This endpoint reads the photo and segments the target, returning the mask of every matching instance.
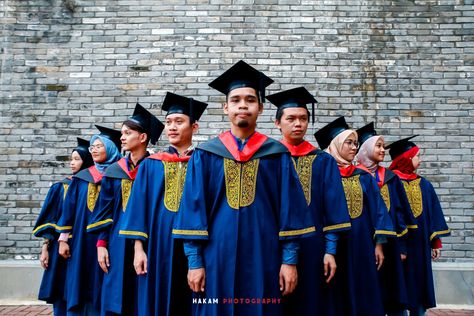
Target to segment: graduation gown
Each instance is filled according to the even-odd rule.
[[[383,236],[392,237],[396,236],[390,217],[375,180],[370,174],[353,166],[341,170],[342,179],[351,222],[351,229],[346,236],[338,241],[338,249],[336,260],[338,267],[334,281],[330,284],[329,299],[332,309],[327,310],[327,315],[340,315],[375,316],[384,315],[384,311],[375,261],[375,243],[374,236]]]
[[[34,237],[41,237],[49,239],[49,245],[48,249],[49,257],[49,263],[48,268],[44,271],[39,291],[38,298],[52,304],[59,300],[64,300],[64,286],[66,274],[66,260],[58,254],[59,244],[57,240],[59,236],[56,231],[56,224],[61,215],[63,202],[71,180],[70,178],[66,178],[61,181],[53,184],[47,194],[33,231]]]
[[[124,157],[117,162],[108,167],[101,182],[101,189],[98,201],[87,227],[87,232],[99,234],[99,239],[108,240],[108,250],[110,263],[109,272],[104,274],[102,289],[102,316],[107,312],[112,312],[117,314],[130,315],[134,314],[136,279],[136,273],[133,266],[134,254],[133,241],[119,237],[119,232],[131,192],[132,186],[138,171],[139,165],[134,169],[130,171],[129,168],[128,158]]]
[[[138,315],[189,315],[191,306],[191,291],[187,284],[187,264],[182,244],[178,244],[172,237],[172,230],[177,214],[183,188],[189,157],[179,157],[175,154],[163,153],[157,153],[144,160],[141,164],[128,201],[126,210],[120,227],[119,236],[131,239],[138,239],[143,241],[148,263],[148,273],[138,277],[137,292]]]
[[[386,168],[379,166],[377,173],[378,183],[382,197],[387,208],[394,227],[397,234],[397,238],[391,238],[383,245],[384,257],[384,262],[379,272],[379,276],[381,284],[382,297],[386,313],[393,313],[402,311],[406,309],[408,303],[408,299],[404,271],[403,263],[400,256],[402,252],[406,254],[406,239],[412,230],[417,228],[416,221],[412,214],[410,206],[401,182],[397,175],[390,170]]]
[[[405,267],[409,305],[409,309],[417,310],[419,306],[427,309],[436,306],[431,259],[431,241],[436,238],[450,235],[450,231],[445,221],[439,200],[435,191],[431,183],[423,177],[417,177],[416,179],[410,180],[402,178],[402,182],[418,227],[418,229],[413,231],[408,235],[407,246],[407,259],[405,263]]]
[[[325,253],[325,233],[336,233],[349,230],[351,225],[340,174],[336,162],[332,156],[327,153],[317,149],[308,142],[306,141],[295,147],[284,143],[290,151],[305,195],[305,199],[310,208],[316,231],[315,235],[299,240],[300,246],[298,265],[298,284],[294,293],[286,299],[285,315],[324,315],[326,310],[332,308],[326,304],[327,286],[325,281],[323,260]]]
[[[65,291],[68,310],[73,310],[77,307],[87,303],[91,303],[95,309],[100,310],[100,296],[103,273],[97,262],[97,254],[96,247],[97,237],[86,232],[86,227],[90,219],[99,195],[102,176],[96,168],[93,166],[81,171],[73,177],[64,201],[62,214],[57,224],[56,229],[59,233],[71,233],[72,237],[69,242],[71,256],[68,260],[66,282],[67,286]]]
[[[204,246],[202,254],[206,272],[206,292],[198,298],[217,299],[218,304],[200,304],[197,296],[193,305],[194,315],[280,315],[282,311],[279,284],[279,273],[282,261],[280,242],[313,234],[315,230],[296,172],[287,149],[280,143],[257,132],[251,136],[242,151],[238,151],[237,143],[229,130],[216,138],[198,146],[190,160],[177,222],[173,231],[175,238],[202,241]],[[239,300],[233,305],[232,300]]]

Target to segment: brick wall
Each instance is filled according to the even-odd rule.
[[[276,80],[268,93],[303,85],[318,98],[316,124],[309,130],[310,134],[339,115],[345,115],[355,128],[375,119],[379,131],[389,142],[405,135],[420,134],[416,141],[422,147],[423,168],[419,171],[435,184],[453,235],[444,239],[444,261],[474,261],[473,191],[474,111],[473,75],[474,65],[474,13],[472,0],[404,1],[360,1],[221,0],[119,1],[61,0],[12,1],[0,0],[1,49],[0,60],[1,117],[0,123],[0,258],[36,259],[40,244],[30,233],[49,186],[68,173],[67,160],[77,135],[92,135],[94,122],[117,127],[130,114],[137,100],[156,114],[167,90],[209,102],[210,106],[202,120],[199,141],[217,134],[228,126],[220,109],[221,96],[206,85],[239,59],[244,59]],[[268,103],[259,123],[260,131],[279,137],[271,122],[275,112]]]

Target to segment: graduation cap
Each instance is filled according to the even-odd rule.
[[[291,89],[267,96],[266,99],[276,106],[278,108],[277,113],[277,117],[279,112],[287,108],[303,108],[307,110],[307,104],[312,102],[312,123],[314,123],[314,104],[317,103],[316,99],[310,94],[306,88],[302,87]]]
[[[251,66],[244,61],[240,60],[230,68],[209,84],[210,87],[215,89],[224,94],[227,95],[234,89],[248,87],[255,89],[259,94],[261,103],[263,103],[265,98],[265,88],[274,82],[274,81],[261,72]]]
[[[345,120],[343,115],[317,131],[314,135],[321,149],[326,149],[330,144],[333,139],[339,134],[345,130],[350,129],[348,125]]]
[[[138,124],[148,136],[150,140],[151,144],[155,145],[162,132],[164,128],[164,124],[155,116],[138,103],[137,103],[133,114],[128,120],[132,121]]]
[[[121,139],[120,141],[121,135],[121,131],[116,130],[108,128],[103,126],[97,125],[94,126],[99,130],[100,134],[98,135],[105,137],[109,139],[115,144],[119,151],[121,151]]]
[[[167,111],[166,116],[172,114],[178,113],[188,115],[191,119],[191,124],[199,120],[208,105],[207,103],[202,102],[186,97],[169,92],[167,92],[162,106],[162,110]]]
[[[409,140],[419,135],[414,135],[409,137],[398,140],[386,146],[385,145],[385,149],[389,149],[389,153],[392,159],[393,160],[407,151],[416,146],[417,145]]]
[[[358,140],[359,144],[362,144],[363,143],[371,137],[378,135],[374,128],[374,122],[371,122],[366,125],[356,130],[356,131],[358,135]]]
[[[93,165],[93,160],[91,155],[89,151],[90,142],[89,141],[79,137],[77,137],[77,145],[74,149],[73,151],[77,151],[81,158],[83,162],[81,168],[81,170],[89,167]]]

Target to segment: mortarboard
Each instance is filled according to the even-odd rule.
[[[138,103],[137,103],[134,111],[132,116],[128,119],[138,124],[148,136],[150,140],[150,143],[154,145],[157,141],[161,134],[164,128],[164,124],[155,116]]]
[[[105,137],[109,139],[115,144],[119,151],[120,153],[121,149],[121,139],[120,141],[121,135],[121,131],[108,128],[103,126],[97,125],[95,125],[97,129],[98,129],[100,133],[99,135]]]
[[[326,149],[330,144],[333,139],[339,134],[345,130],[349,129],[349,127],[345,120],[343,115],[317,131],[314,135],[319,145],[322,150]]]
[[[393,160],[407,151],[416,146],[417,145],[409,140],[419,135],[414,135],[409,137],[398,140],[386,146],[385,145],[385,149],[389,149],[389,153],[391,157],[392,161]]]
[[[362,146],[362,142],[363,143],[371,137],[378,135],[374,128],[374,122],[371,122],[366,125],[356,130],[356,131],[358,135],[358,141]]]
[[[307,104],[312,102],[312,121],[314,124],[314,104],[317,103],[316,99],[310,94],[306,88],[302,87],[298,87],[293,89],[287,90],[274,94],[268,96],[265,98],[278,108],[277,112],[282,111],[286,108],[302,108],[307,109]]]
[[[269,85],[274,82],[274,81],[261,72],[251,66],[244,61],[240,60],[208,85],[213,88],[226,95],[231,91],[238,88],[249,87],[255,89],[260,96],[260,101],[263,103],[265,99],[265,88]]]
[[[162,110],[167,111],[166,116],[172,114],[178,113],[188,115],[191,119],[191,124],[199,120],[208,105],[207,103],[202,102],[186,97],[169,92],[167,92],[162,106]]]

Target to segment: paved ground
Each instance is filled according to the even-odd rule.
[[[14,305],[12,306],[0,306],[0,315],[11,316],[21,316],[25,315],[32,316],[39,316],[52,315],[52,308],[47,305]],[[474,310],[462,310],[444,309],[434,310],[430,310],[427,314],[427,316],[474,316]]]

